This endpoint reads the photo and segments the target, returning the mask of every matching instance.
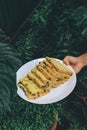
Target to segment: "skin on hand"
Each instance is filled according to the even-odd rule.
[[[66,56],[63,60],[63,62],[67,65],[71,65],[74,70],[76,73],[80,72],[83,67],[87,66],[87,53],[86,53],[84,54],[83,54],[77,57],[71,56]]]

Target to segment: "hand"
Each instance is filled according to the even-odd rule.
[[[67,65],[71,65],[76,73],[80,72],[83,67],[87,66],[87,53],[86,53],[82,55],[81,55],[78,57],[70,56],[66,56],[63,60],[63,62]]]

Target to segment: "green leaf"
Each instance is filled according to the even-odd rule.
[[[82,32],[83,37],[84,36],[87,36],[87,28],[84,28]]]

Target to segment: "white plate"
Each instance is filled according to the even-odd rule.
[[[76,82],[76,75],[74,71],[71,66],[67,66],[67,68],[69,68],[73,73],[73,74],[68,81],[67,81],[63,84],[59,86],[56,88],[51,89],[51,91],[47,94],[46,95],[36,99],[32,100],[28,99],[27,97],[21,88],[17,86],[17,94],[23,99],[32,103],[41,104],[48,104],[57,102],[63,99],[69,95],[73,90],[75,88]],[[19,69],[16,74],[16,84],[18,83],[20,79],[24,77],[29,71],[31,71],[32,68],[36,67],[36,66],[40,61],[44,60],[44,58],[40,58],[40,59],[33,60],[25,64],[20,68]],[[55,59],[61,62],[63,64],[61,60],[57,59]]]

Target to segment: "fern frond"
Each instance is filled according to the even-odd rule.
[[[7,110],[11,111],[10,110],[10,106],[12,102],[13,98],[14,99],[16,92],[16,72],[17,70],[21,65],[22,64],[19,58],[18,57],[16,50],[12,47],[11,46],[10,44],[2,43],[0,43],[0,110],[1,108],[0,112],[3,113]]]
[[[13,49],[15,48],[10,47],[10,45],[9,44],[1,43],[0,44],[0,64],[5,64],[12,68],[16,70],[17,69],[19,68],[17,67],[21,65],[21,61],[17,58],[17,54],[15,50]]]

